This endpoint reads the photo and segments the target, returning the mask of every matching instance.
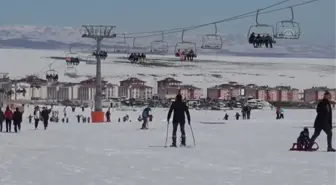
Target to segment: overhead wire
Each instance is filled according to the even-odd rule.
[[[216,23],[220,23],[222,21],[226,21],[227,19],[234,18],[242,16],[245,16],[253,13],[257,13],[258,10],[255,10],[250,12],[238,15],[228,18],[216,21],[213,22],[196,25],[184,27],[174,28],[161,30],[157,30],[144,32],[140,32],[126,33],[126,35],[139,35],[155,33],[161,32],[160,33],[164,32],[177,31],[179,30],[180,31],[186,30],[194,28],[199,28],[201,25],[201,27],[211,25]],[[292,0],[284,0],[277,3],[264,7],[259,9],[259,11],[271,8],[287,2]]]
[[[166,31],[156,31],[152,31],[153,34],[144,35],[138,36],[133,36],[127,37],[126,35],[126,38],[146,38],[151,37],[158,36],[162,34],[162,32],[165,34],[179,33],[179,32],[191,30],[200,28],[215,24],[233,21],[236,20],[245,19],[243,18],[253,17],[257,15],[258,10],[256,11],[255,11],[228,18],[217,21],[216,21],[209,23],[192,26],[188,27],[184,27],[184,29],[180,28],[172,29],[169,30],[171,31],[164,30]],[[259,9],[259,15],[263,14],[267,14],[275,12],[284,10],[290,8],[297,7],[312,3],[321,0],[310,0],[304,2],[291,5],[284,7],[279,8],[267,11],[261,12],[260,11],[261,10],[269,9],[268,7],[260,9]],[[276,6],[275,4],[270,6],[272,6],[272,7]],[[279,4],[278,2],[277,5]],[[285,0],[287,1],[289,0]]]

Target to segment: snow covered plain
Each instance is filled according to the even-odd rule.
[[[285,110],[285,120],[274,120],[274,111],[268,110],[256,110],[252,112],[252,119],[239,121],[233,120],[234,111],[228,111],[230,117],[226,124],[201,124],[202,121],[221,121],[224,113],[220,111],[191,111],[192,119],[192,124],[196,139],[196,148],[164,148],[166,129],[166,109],[153,109],[154,121],[150,123],[150,127],[155,129],[145,131],[137,130],[141,124],[135,120],[142,110],[125,112],[117,111],[112,112],[112,124],[75,124],[73,113],[68,113],[71,120],[70,124],[51,123],[47,131],[39,130],[35,131],[32,124],[28,124],[26,119],[23,124],[23,130],[18,134],[0,133],[0,185],[105,185],[109,184],[120,185],[262,185],[335,185],[335,153],[326,153],[326,137],[323,132],[317,141],[320,146],[320,150],[316,152],[293,152],[287,151],[296,139],[303,126],[311,126],[315,115],[315,110]],[[129,114],[133,122],[125,123],[117,123],[117,118],[125,115]],[[192,146],[192,139],[190,130],[187,126],[187,143]],[[31,110],[27,110],[24,117],[27,117]],[[169,143],[172,141],[169,133]],[[60,114],[64,108],[60,108]]]
[[[236,81],[243,84],[254,83],[260,85],[268,85],[272,86],[279,85],[290,85],[299,89],[309,88],[312,86],[322,86],[335,87],[336,69],[335,59],[316,59],[268,58],[246,57],[222,56],[198,56],[199,61],[191,62],[180,62],[172,56],[148,56],[149,60],[161,65],[151,65],[147,66],[133,65],[118,58],[127,56],[124,54],[109,54],[109,57],[104,61],[102,71],[105,79],[113,83],[119,84],[119,81],[131,77],[137,77],[146,81],[149,86],[156,87],[156,81],[168,77],[173,77],[182,81],[186,84],[192,84],[206,90],[207,87],[231,81]],[[49,63],[54,62],[52,68],[59,72],[60,81],[78,81],[86,78],[75,79],[71,79],[63,75],[66,67],[65,61],[60,60],[56,61],[45,57],[56,56],[66,57],[66,52],[62,51],[40,50],[0,49],[0,63],[2,67],[0,72],[9,72],[11,77],[21,77],[28,74],[33,74],[40,75],[43,79],[48,68]],[[95,65],[87,65],[83,62],[77,68],[78,73],[83,76],[95,74]],[[79,56],[88,60],[88,54]]]

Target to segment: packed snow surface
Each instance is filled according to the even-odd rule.
[[[223,122],[224,113],[220,111],[191,111],[193,128],[196,140],[196,148],[164,148],[166,129],[166,109],[153,109],[154,121],[149,125],[152,130],[138,130],[141,125],[136,119],[141,112],[140,110],[126,112],[112,111],[112,122],[107,124],[78,124],[75,120],[75,114],[69,113],[71,124],[52,123],[46,132],[40,126],[39,130],[33,130],[33,124],[29,124],[26,118],[31,111],[26,111],[22,131],[18,134],[0,133],[0,185],[105,185],[109,184],[118,185],[260,185],[335,185],[335,153],[326,152],[326,137],[323,132],[317,141],[320,146],[320,150],[316,152],[292,152],[288,150],[296,139],[303,126],[312,126],[315,115],[315,110],[285,110],[285,120],[275,120],[274,110],[253,110],[251,120],[245,120],[237,121],[232,118],[236,111],[227,111],[230,117],[226,124],[203,124],[199,122]],[[133,122],[119,123],[115,120],[128,113]],[[187,125],[187,145],[193,145],[192,135]],[[171,144],[171,126],[170,128],[168,144]],[[314,130],[310,129],[311,135]]]
[[[302,89],[309,88],[313,86],[327,86],[331,88],[335,88],[336,78],[335,72],[336,68],[335,59],[316,59],[294,58],[269,58],[247,57],[221,56],[207,56],[201,55],[193,62],[181,62],[173,56],[158,56],[148,55],[148,62],[155,64],[146,66],[142,65],[133,65],[125,60],[120,59],[120,57],[126,57],[126,54],[109,54],[108,58],[103,61],[102,73],[105,79],[112,83],[119,84],[119,81],[124,80],[130,77],[136,77],[145,81],[147,85],[154,87],[155,91],[157,81],[167,77],[172,77],[183,82],[204,89],[204,96],[208,87],[225,83],[229,81],[235,81],[242,84],[252,84],[273,86],[280,85],[289,85],[296,88]],[[94,76],[96,71],[95,65],[88,65],[82,62],[75,68],[81,77],[76,79],[63,76],[66,69],[66,62],[62,60],[54,60],[46,58],[53,56],[63,57],[68,56],[66,52],[62,51],[40,50],[0,49],[0,64],[5,67],[0,72],[9,72],[11,77],[18,78],[28,74],[39,75],[40,78],[45,78],[46,73],[49,68],[49,64],[54,63],[50,67],[58,72],[60,81],[77,82],[88,78],[85,76]],[[70,55],[72,56],[92,60],[92,56],[86,54]]]

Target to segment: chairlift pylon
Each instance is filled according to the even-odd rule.
[[[214,24],[215,30],[214,34],[207,34],[202,37],[202,44],[201,48],[204,49],[221,49],[223,44],[223,40],[221,36],[217,34],[217,27],[216,23]]]
[[[275,34],[274,33],[274,27],[273,25],[265,24],[260,24],[258,20],[259,16],[259,14],[260,10],[257,10],[256,19],[255,18],[256,23],[255,25],[251,25],[249,28],[247,36],[248,41],[251,34],[253,31],[253,29],[257,29],[256,30],[262,27],[265,28],[270,28],[271,33],[270,31],[270,33],[266,33],[267,34],[269,34],[272,38]],[[263,34],[261,35],[266,34],[264,33],[259,33],[258,31],[254,33],[259,34]]]
[[[77,73],[77,69],[76,68],[72,66],[69,66],[65,68],[65,70],[64,75],[69,77],[72,78],[76,78],[78,76]]]
[[[287,20],[278,21],[276,24],[275,33],[274,38],[281,39],[289,39],[296,40],[300,38],[301,31],[300,29],[300,25],[298,22],[294,21],[294,12],[293,7],[290,7],[291,13],[291,19]]]
[[[161,40],[156,40],[151,42],[150,47],[150,52],[156,54],[164,54],[168,53],[169,48],[168,43],[168,42],[164,40],[164,31],[162,31],[161,34],[162,35]]]
[[[184,34],[186,30],[183,30],[182,33],[181,38],[181,42],[177,43],[176,43],[174,52],[175,54],[175,55],[180,51],[189,50],[187,51],[193,50],[195,54],[195,56],[197,55],[196,52],[197,46],[195,42],[187,41],[184,40]]]
[[[114,44],[113,47],[113,52],[116,53],[128,53],[130,49],[130,45],[127,42],[126,35],[127,34],[123,33],[123,41],[119,41]]]

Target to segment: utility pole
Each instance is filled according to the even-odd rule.
[[[113,38],[117,37],[116,36],[112,31],[116,26],[104,25],[83,25],[84,29],[85,27],[85,33],[81,36],[84,38],[90,38],[95,40],[96,42],[96,56],[95,54],[96,62],[96,86],[95,101],[94,110],[91,114],[92,119],[92,123],[104,122],[104,113],[102,109],[102,84],[101,63],[101,56],[99,55],[101,48],[101,44],[104,39]]]

